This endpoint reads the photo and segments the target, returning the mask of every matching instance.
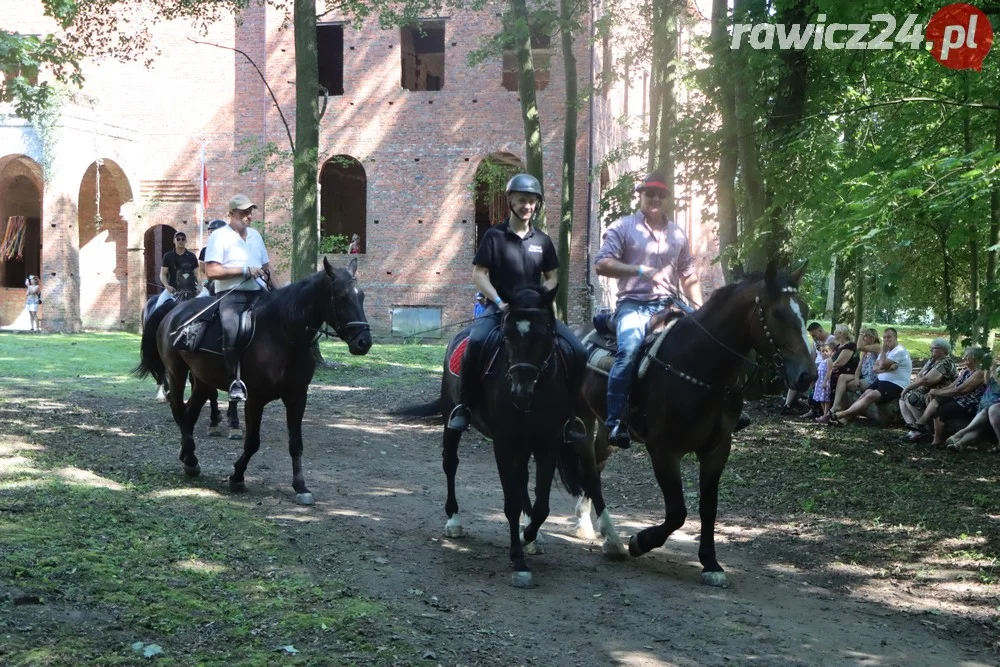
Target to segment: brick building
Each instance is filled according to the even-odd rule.
[[[158,292],[159,263],[176,230],[186,230],[191,250],[202,246],[198,222],[200,154],[205,153],[210,189],[205,221],[224,216],[230,195],[243,191],[258,203],[273,264],[287,279],[288,227],[291,214],[291,162],[279,159],[274,169],[260,168],[258,159],[268,142],[285,151],[294,132],[294,45],[291,30],[282,27],[284,13],[256,6],[236,21],[216,23],[203,35],[182,21],[158,23],[151,40],[158,52],[150,65],[106,61],[85,63],[86,86],[66,100],[52,129],[42,132],[12,115],[0,119],[0,241],[11,224],[24,227],[24,257],[0,262],[0,326],[16,325],[24,314],[24,276],[40,273],[44,296],[42,323],[47,330],[135,328],[143,300]],[[359,278],[367,293],[366,312],[377,333],[423,329],[467,319],[472,311],[471,259],[487,225],[497,222],[498,207],[475,183],[484,163],[517,166],[523,161],[524,143],[512,53],[471,67],[466,56],[499,27],[499,3],[491,10],[429,18],[419,28],[381,30],[373,19],[357,30],[327,13],[318,27],[322,83],[332,92],[320,128],[320,225],[323,235],[360,236]],[[602,302],[602,289],[590,266],[601,236],[597,208],[601,187],[623,170],[642,168],[626,162],[599,170],[604,155],[630,133],[615,121],[624,113],[639,117],[644,74],[637,72],[629,86],[618,84],[580,107],[577,149],[575,227],[571,251],[571,316],[579,322]],[[562,152],[563,66],[559,51],[540,39],[535,45],[551,235],[556,238]],[[10,30],[41,35],[56,30],[36,3],[0,0]],[[680,216],[708,274],[715,236],[701,221],[703,205],[687,196]],[[581,37],[577,57],[582,78],[601,69],[602,48]],[[253,64],[260,68],[276,99],[276,106]]]

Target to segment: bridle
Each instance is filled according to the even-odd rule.
[[[520,370],[528,370],[534,372],[534,378],[531,384],[536,384],[544,374],[548,368],[556,350],[557,345],[555,339],[555,333],[553,328],[553,343],[549,352],[540,365],[536,365],[528,362],[521,362],[513,364],[508,364],[505,375],[508,380],[512,382],[514,381],[513,373]],[[536,313],[551,314],[551,310],[542,308],[520,308],[515,312],[532,314]],[[501,331],[504,330],[507,319],[514,311],[508,310],[503,316],[501,320]]]
[[[335,322],[332,326],[333,332],[331,333],[326,322],[317,328],[306,325],[304,329],[312,334],[309,343],[311,345],[318,341],[320,337],[335,338],[339,338],[349,346],[363,333],[370,330],[370,326],[368,322],[364,321],[350,321],[339,324],[336,321],[336,308],[334,305],[333,310]],[[291,341],[291,338],[285,333],[285,337]],[[335,298],[331,295],[331,301]],[[284,334],[284,329],[282,325],[282,331]],[[350,332],[354,329],[354,333]]]
[[[759,287],[754,300],[754,308],[748,316],[748,320],[754,317],[754,313],[758,316],[763,334],[773,350],[771,354],[772,361],[780,371],[784,371],[784,362],[779,348],[768,326],[764,315],[767,305],[761,297]],[[716,387],[699,379],[688,373],[679,370],[655,355],[650,359],[658,365],[682,379],[694,385],[712,392]],[[692,315],[689,320],[700,328],[710,339],[727,351],[746,363],[758,369],[760,364],[732,348],[717,338]],[[791,286],[780,288],[779,292],[785,294],[798,294],[798,288]],[[727,393],[732,391],[735,385],[724,388]]]

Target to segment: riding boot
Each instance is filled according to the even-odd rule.
[[[609,393],[607,397],[607,416],[606,425],[610,431],[609,438],[610,444],[622,449],[628,449],[631,443],[627,421],[628,396],[624,394]]]
[[[467,431],[471,424],[471,413],[474,406],[475,383],[477,372],[472,368],[466,367],[475,365],[467,353],[462,363],[459,393],[459,403],[455,405],[450,414],[447,428],[462,432]]]
[[[469,427],[471,423],[471,409],[464,403],[460,403],[455,405],[450,414],[447,426],[450,429],[462,432],[466,431]]]
[[[743,429],[750,425],[752,422],[751,418],[747,415],[745,411],[741,411],[741,413],[733,432],[738,432]]]

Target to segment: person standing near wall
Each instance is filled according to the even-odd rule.
[[[26,287],[26,309],[29,313],[31,332],[40,332],[40,325],[38,313],[39,307],[42,304],[40,283],[38,277],[30,274],[25,283]]]

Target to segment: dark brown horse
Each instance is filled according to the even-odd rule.
[[[353,355],[365,355],[373,343],[363,307],[364,296],[355,279],[357,260],[352,260],[348,269],[334,269],[324,258],[324,269],[309,277],[260,297],[253,308],[255,327],[252,340],[240,354],[241,377],[248,389],[245,411],[244,452],[236,462],[228,483],[232,492],[246,491],[244,476],[249,461],[260,447],[260,427],[264,405],[280,398],[285,406],[296,501],[302,504],[313,504],[313,496],[305,484],[301,463],[303,447],[302,424],[308,389],[316,366],[311,348],[325,322],[346,344]],[[228,388],[230,379],[220,353],[181,351],[173,347],[171,334],[212,302],[204,297],[184,303],[169,312],[156,332],[155,354],[149,354],[146,344],[136,374],[166,375],[169,387],[183,386],[188,372],[194,377],[192,395],[185,406],[181,392],[171,392],[170,403],[174,418],[181,431],[181,461],[188,476],[200,475],[192,429],[211,390]]]
[[[788,386],[804,391],[817,376],[812,343],[805,327],[806,310],[796,294],[805,266],[791,274],[777,271],[773,262],[763,276],[755,275],[716,290],[701,310],[677,321],[658,350],[645,378],[635,385],[631,396],[634,438],[645,442],[656,478],[665,498],[666,514],[664,522],[631,536],[628,552],[636,557],[664,544],[669,535],[684,524],[687,515],[679,461],[688,453],[695,453],[700,462],[699,505],[701,524],[699,559],[703,565],[702,582],[721,587],[728,585],[725,573],[717,561],[714,536],[720,478],[730,455],[733,430],[740,416],[743,401],[738,379],[749,350],[772,358],[783,371]],[[584,398],[596,417],[596,458],[602,468],[610,453],[605,425],[607,378],[589,368],[583,387]],[[578,516],[586,518],[580,532],[586,532],[590,508],[585,501],[578,506]]]
[[[502,317],[501,331],[503,343],[489,373],[483,379],[483,399],[472,413],[472,426],[493,440],[494,452],[504,494],[504,512],[510,527],[510,558],[513,566],[512,585],[519,587],[532,586],[532,575],[524,554],[542,553],[539,529],[548,516],[550,491],[556,469],[567,489],[576,496],[584,489],[590,497],[600,498],[599,479],[592,446],[582,459],[576,448],[564,442],[563,428],[568,416],[582,407],[578,396],[568,391],[564,358],[557,348],[552,304],[556,291],[546,291],[542,286],[527,286],[512,295],[500,295],[511,309]],[[403,408],[392,414],[409,417],[434,417],[444,421],[458,399],[459,375],[449,362],[469,333],[463,330],[451,341],[446,354],[440,397],[431,403]],[[445,427],[443,435],[443,466],[447,479],[446,522],[445,533],[451,537],[461,537],[466,534],[461,522],[455,488],[461,432]],[[533,455],[536,463],[535,501],[532,505],[528,491],[529,461]],[[530,523],[521,530],[519,522],[522,511],[530,518]]]

